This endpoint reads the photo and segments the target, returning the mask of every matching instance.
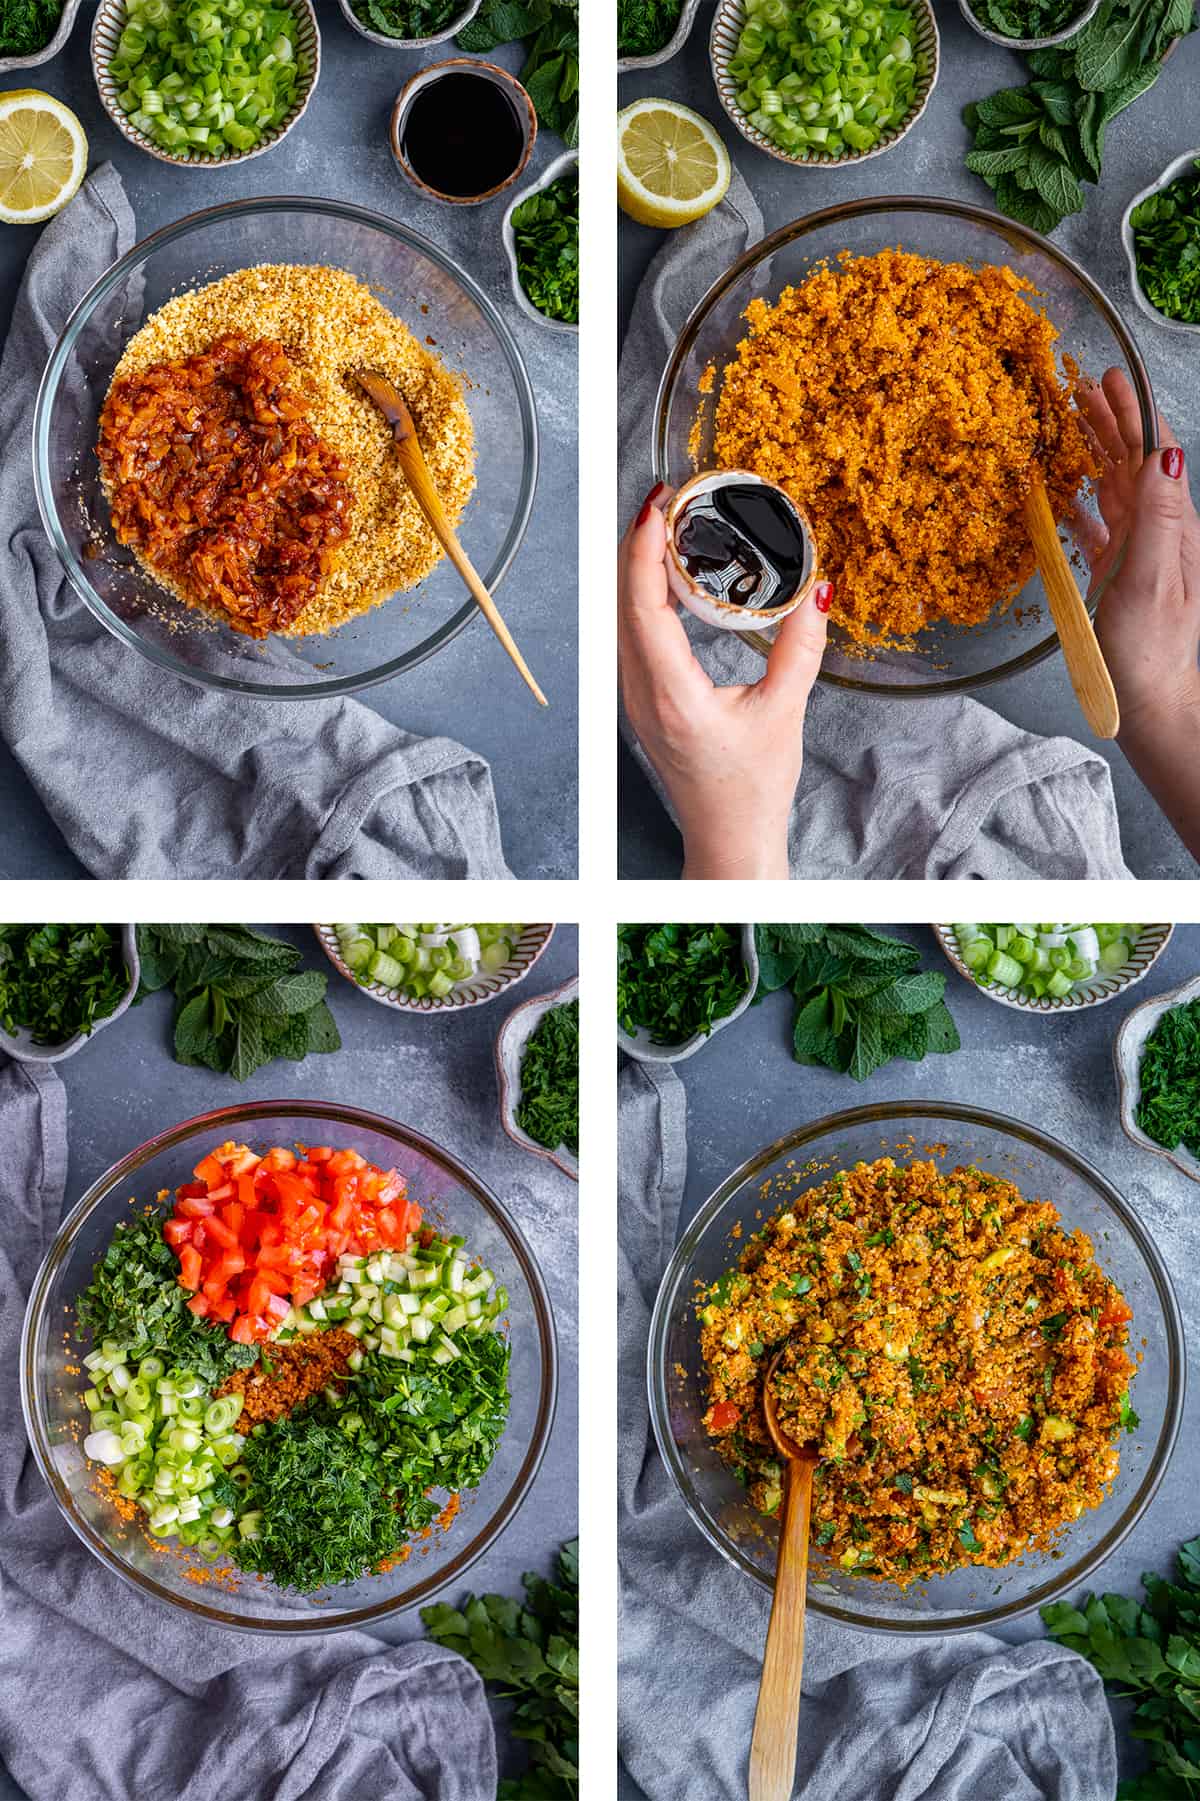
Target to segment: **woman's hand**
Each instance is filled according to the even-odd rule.
[[[619,655],[623,695],[630,722],[670,796],[685,841],[685,879],[787,878],[787,824],[802,764],[804,715],[825,647],[832,585],[821,582],[783,623],[761,679],[754,685],[717,687],[694,656],[667,583],[665,522],[661,508],[669,493],[662,485],[654,490],[622,541],[619,563]]]

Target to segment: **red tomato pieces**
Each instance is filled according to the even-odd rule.
[[[406,1200],[406,1180],[396,1171],[382,1171],[353,1150],[298,1146],[299,1155],[277,1146],[260,1158],[247,1147],[229,1142],[208,1153],[195,1168],[196,1181],[179,1187],[173,1216],[164,1224],[164,1238],[180,1258],[179,1284],[192,1293],[187,1305],[197,1317],[226,1324],[232,1341],[248,1345],[269,1339],[292,1306],[304,1306],[335,1280],[340,1255],[367,1256],[380,1249],[403,1249],[421,1223],[421,1208]]]

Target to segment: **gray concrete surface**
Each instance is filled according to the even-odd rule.
[[[688,1175],[683,1207],[684,1224],[729,1173],[796,1123],[876,1100],[931,1100],[974,1103],[1039,1126],[1099,1166],[1152,1230],[1174,1282],[1190,1348],[1200,1343],[1200,1188],[1166,1162],[1130,1144],[1118,1124],[1111,1046],[1124,1017],[1139,1001],[1173,989],[1200,972],[1200,926],[1179,926],[1159,963],[1129,997],[1071,1015],[1037,1017],[996,1004],[950,969],[927,927],[883,927],[923,948],[925,966],[949,972],[946,996],[964,1042],[958,1053],[887,1065],[862,1084],[832,1072],[798,1065],[791,1056],[792,999],[785,991],[751,1010],[677,1070],[686,1087],[688,1111]],[[1200,1379],[1193,1374],[1178,1446],[1161,1486],[1139,1526],[1092,1578],[1091,1587],[1139,1596],[1142,1570],[1170,1571],[1178,1544],[1199,1532]],[[1123,1775],[1140,1768],[1140,1751],[1123,1727],[1124,1710],[1120,1710],[1118,1734]],[[1014,1643],[1040,1635],[1042,1626],[1035,1613],[999,1629]],[[681,1506],[680,1531],[690,1530]]]
[[[935,0],[942,47],[941,75],[924,118],[895,149],[875,160],[839,171],[792,170],[751,145],[736,132],[718,102],[707,54],[712,8],[703,5],[686,48],[665,66],[620,77],[620,104],[650,95],[684,101],[716,124],[762,209],[767,232],[818,208],[859,196],[918,193],[991,204],[990,190],[962,166],[969,137],[959,115],[965,103],[1026,79],[1019,55],[983,41],[963,20],[953,0]],[[1194,491],[1200,481],[1200,407],[1197,403],[1197,342],[1155,325],[1134,307],[1118,230],[1130,196],[1151,182],[1174,157],[1200,143],[1200,34],[1177,46],[1155,88],[1113,123],[1107,137],[1102,184],[1085,188],[1087,207],[1055,233],[1055,240],[1083,265],[1122,311],[1147,363],[1158,404],[1188,450]],[[1115,747],[1096,745],[1112,766],[1126,861],[1139,878],[1196,878],[1195,864]],[[622,752],[621,875],[632,878],[677,877],[682,861],[680,842],[660,804],[626,752]],[[981,691],[980,699],[1015,724],[1045,734],[1087,739],[1061,660],[1056,655],[1032,671]],[[623,331],[638,283],[663,234],[620,218],[620,318]],[[647,425],[646,486],[650,481]]]
[[[449,1018],[401,1014],[371,1000],[329,967],[310,930],[290,927],[277,931],[304,949],[308,965],[330,970],[328,997],[344,1041],[341,1051],[295,1064],[280,1062],[261,1069],[246,1084],[174,1062],[171,1051],[171,996],[151,996],[59,1068],[67,1090],[69,1145],[67,1208],[116,1160],[168,1124],[241,1099],[338,1099],[409,1123],[463,1159],[497,1193],[519,1224],[546,1279],[555,1315],[560,1359],[560,1393],[555,1423],[543,1466],[522,1508],[491,1550],[473,1567],[463,1588],[450,1587],[442,1598],[455,1602],[469,1589],[519,1595],[524,1570],[548,1570],[559,1544],[576,1534],[578,1417],[577,1186],[548,1163],[516,1147],[499,1126],[493,1042],[512,1006],[561,985],[578,971],[578,935],[575,926],[559,926],[544,956],[509,1000],[503,997]],[[393,1643],[422,1636],[421,1622],[414,1612],[375,1627],[376,1635]],[[21,1801],[21,1793],[0,1769],[0,1801]]]
[[[92,9],[85,0],[66,50],[42,67],[0,78],[0,91],[33,85],[66,100],[78,112],[89,138],[91,166],[111,159],[125,182],[141,237],[199,208],[246,196],[300,193],[348,200],[401,220],[431,238],[459,260],[497,302],[526,360],[537,403],[543,458],[534,510],[523,546],[500,591],[501,607],[552,704],[544,713],[535,708],[485,622],[477,619],[434,659],[408,676],[363,693],[363,703],[409,731],[451,736],[488,758],[492,766],[509,867],[521,878],[571,879],[577,871],[577,599],[576,595],[577,399],[575,339],[546,330],[521,314],[511,294],[499,229],[506,199],[462,209],[420,199],[394,168],[387,137],[390,108],[400,87],[423,63],[456,53],[452,44],[427,52],[391,51],[372,45],[351,29],[334,0],[315,0],[322,34],[322,73],[309,110],[278,150],[227,171],[186,170],[162,164],[124,141],[100,106],[88,56]],[[0,878],[72,878],[85,875],[14,759],[0,746]],[[36,228],[0,227],[0,339],[4,333]],[[563,151],[560,140],[546,132],[535,146],[530,178]],[[505,48],[494,57],[519,70],[520,49]]]

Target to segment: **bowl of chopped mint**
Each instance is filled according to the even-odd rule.
[[[1012,49],[1047,49],[1066,42],[1090,22],[1099,9],[1100,0],[959,0],[960,11],[971,28],[990,42]]]
[[[1132,199],[1122,219],[1121,236],[1129,264],[1134,300],[1143,314],[1165,329],[1194,335],[1200,332],[1200,147],[1177,156],[1155,182]]]
[[[64,48],[78,13],[80,0],[1,0],[0,0],[0,75],[40,65],[48,61]]]
[[[507,209],[502,224],[502,237],[509,264],[512,292],[524,314],[555,330],[577,333],[579,316],[579,198],[578,153],[572,149],[552,162],[533,185],[519,193]]]
[[[1166,1159],[1191,1179],[1200,1182],[1200,976],[1179,988],[1143,1003],[1129,1014],[1115,1039],[1114,1054],[1120,1098],[1120,1122],[1127,1136],[1140,1147]]]
[[[653,1063],[681,1061],[701,1049],[715,1031],[731,1024],[749,1007],[759,983],[759,963],[753,925],[660,923],[618,925],[617,1011],[619,1048],[636,1060]]]
[[[471,23],[480,8],[481,0],[469,0],[465,6],[461,0],[339,0],[341,11],[348,24],[363,37],[380,47],[396,49],[424,48],[446,42]]]
[[[699,0],[618,0],[617,15],[618,72],[659,66],[679,54],[687,41],[699,9]]]
[[[75,1054],[95,1032],[125,1014],[137,991],[141,977],[135,927],[92,923],[43,923],[0,926],[0,1048],[20,1062],[55,1063]]]
[[[510,1139],[520,1147],[551,1162],[572,1180],[579,1181],[579,982],[577,976],[553,991],[523,1003],[511,1013],[498,1034],[495,1051],[502,1126]]]

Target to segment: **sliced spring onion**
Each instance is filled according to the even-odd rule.
[[[493,1271],[466,1260],[461,1237],[435,1238],[428,1246],[411,1236],[405,1252],[378,1252],[369,1257],[344,1256],[339,1259],[338,1280],[322,1296],[286,1316],[277,1335],[280,1341],[340,1324],[367,1348],[406,1362],[416,1361],[419,1349],[426,1346],[434,1363],[450,1362],[458,1353],[454,1340],[460,1335],[491,1330],[508,1305],[507,1290],[496,1286]]]
[[[516,924],[421,924],[342,924],[335,927],[340,955],[356,980],[364,984],[374,982],[415,999],[444,997],[459,983],[469,980],[481,969],[497,973],[512,959],[522,927]]]
[[[978,982],[1018,991],[1031,998],[1062,998],[1100,973],[1113,974],[1127,965],[1142,926],[1135,924],[989,924],[957,923],[952,927],[959,956]]]

